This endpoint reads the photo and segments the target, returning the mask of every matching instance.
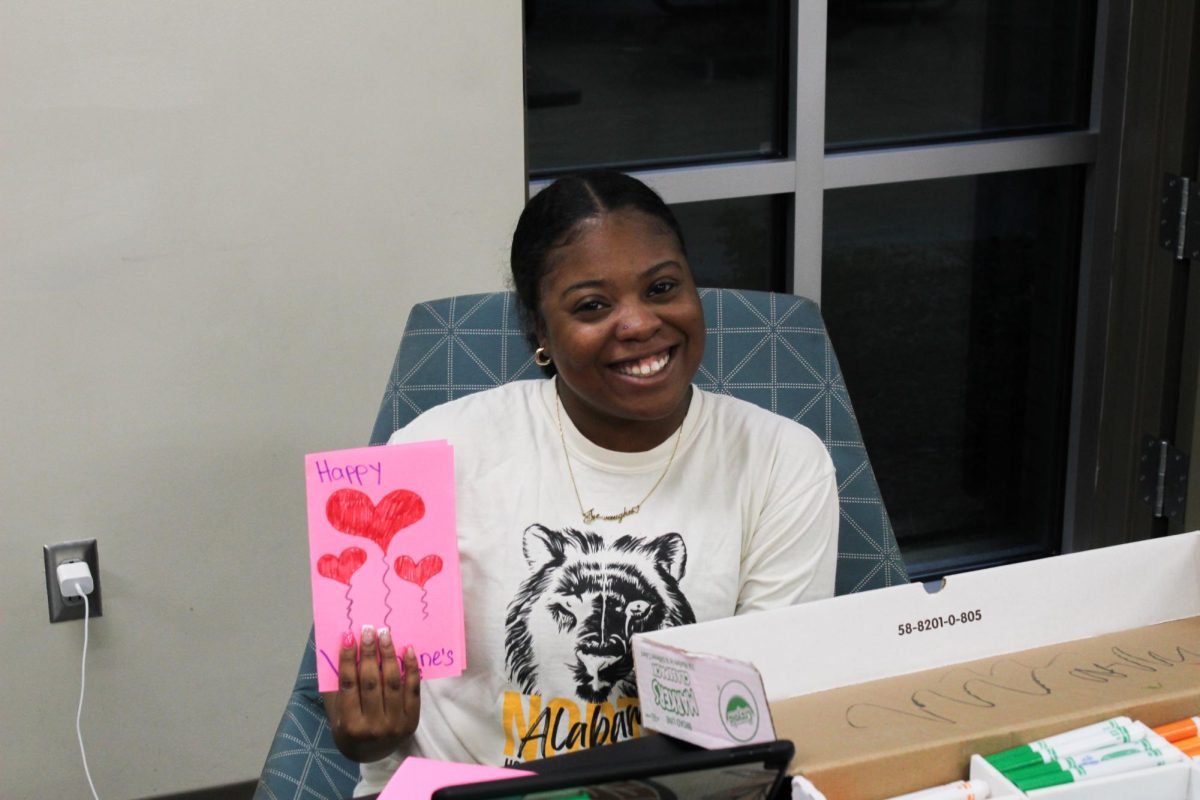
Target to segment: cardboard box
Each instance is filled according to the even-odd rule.
[[[914,584],[841,597],[787,609],[675,628],[633,638],[644,727],[708,746],[778,737],[793,740],[798,752],[791,769],[808,777],[830,800],[875,800],[966,777],[972,753],[988,753],[1123,713],[1153,725],[1200,713],[1200,532],[956,575],[933,588]]]

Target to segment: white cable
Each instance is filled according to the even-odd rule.
[[[85,752],[81,728],[81,721],[85,691],[86,673],[86,662],[88,642],[88,624],[90,613],[90,607],[87,595],[82,592],[77,583],[76,590],[82,598],[85,606],[83,649],[81,672],[81,686],[76,723],[77,736],[86,777],[94,800],[99,800],[89,769]]]

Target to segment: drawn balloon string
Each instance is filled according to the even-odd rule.
[[[426,582],[442,571],[443,561],[439,555],[427,555],[417,562],[407,555],[401,555],[394,563],[395,572],[401,579],[416,585],[422,590],[421,600],[422,604],[423,619],[428,619],[429,615],[428,608]]]
[[[346,611],[347,631],[353,631],[352,609],[354,600],[350,597],[350,588],[351,578],[366,561],[367,555],[365,551],[356,547],[351,547],[343,550],[340,555],[326,554],[319,558],[316,565],[317,573],[323,577],[337,581],[346,585],[346,591],[344,597],[347,603]],[[322,648],[321,653],[336,675],[338,671],[329,655]]]
[[[376,504],[363,492],[355,489],[343,488],[332,493],[326,503],[326,516],[331,525],[340,532],[369,539],[379,547],[386,572],[387,565],[386,553],[391,540],[397,533],[421,520],[426,511],[423,499],[414,492],[402,489],[395,490],[387,494]],[[384,624],[390,626],[390,617],[393,609],[390,603],[391,587],[384,581],[384,603],[386,610]]]
[[[353,629],[352,609],[353,600],[350,596],[350,587],[351,577],[365,562],[367,558],[366,552],[360,548],[350,547],[342,551],[340,555],[325,554],[317,561],[317,571],[321,576],[337,581],[346,585],[345,598],[347,602],[346,616],[348,632]]]

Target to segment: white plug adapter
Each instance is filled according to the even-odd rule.
[[[93,579],[88,562],[80,560],[65,562],[57,566],[57,575],[59,583],[60,592],[63,598],[75,597],[89,594],[93,591],[94,585]]]

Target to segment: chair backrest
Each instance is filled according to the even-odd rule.
[[[841,512],[837,590],[838,595],[907,582],[907,576],[830,340],[817,306],[811,300],[793,295],[725,289],[701,289],[707,332],[705,355],[695,382],[703,389],[736,396],[806,425],[820,436],[836,465]],[[412,309],[371,438],[373,444],[386,442],[391,433],[431,406],[509,381],[539,376],[516,313],[514,297],[508,292],[457,296],[419,304]]]
[[[794,295],[706,288],[701,291],[707,330],[706,352],[695,383],[706,390],[733,395],[805,424],[820,436],[831,455],[837,472],[840,507],[839,547],[836,592],[842,594],[907,582],[907,575],[819,309],[812,301]],[[514,297],[506,291],[453,297],[418,304],[410,313],[370,441],[377,445],[426,409],[458,397],[518,379],[539,377],[517,316]],[[254,796],[266,800],[348,798],[357,778],[357,766],[342,756],[333,743],[316,686],[315,650],[310,636],[295,687]]]

